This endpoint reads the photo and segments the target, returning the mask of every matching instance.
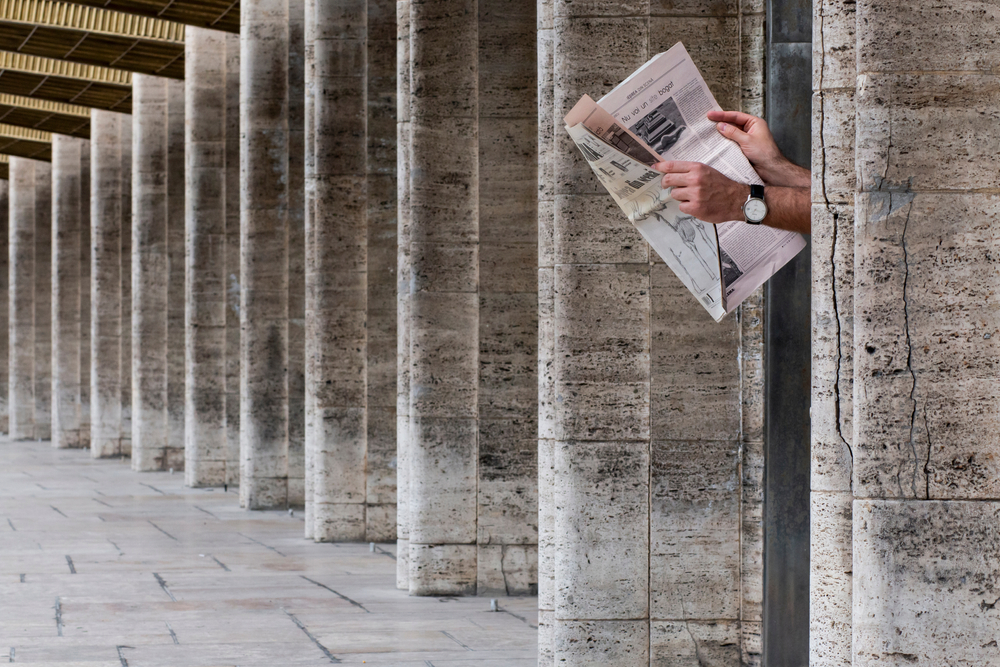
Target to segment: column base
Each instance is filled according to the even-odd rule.
[[[410,543],[409,594],[416,596],[464,596],[476,594],[477,567],[477,544],[455,544],[431,545]]]
[[[313,539],[318,542],[366,542],[365,523],[365,505],[357,503],[314,503]]]

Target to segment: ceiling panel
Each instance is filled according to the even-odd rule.
[[[239,0],[70,0],[75,4],[158,18],[185,24],[215,29],[238,34],[240,25]]]

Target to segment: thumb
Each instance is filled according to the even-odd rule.
[[[749,140],[749,135],[732,124],[724,123],[718,123],[717,128],[720,133],[727,138],[736,141],[738,144],[743,145]]]

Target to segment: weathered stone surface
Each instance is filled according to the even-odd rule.
[[[993,608],[1000,593],[1000,534],[995,530],[1000,517],[1000,506],[996,502],[856,500],[854,504],[854,588],[853,665],[864,667],[872,665],[900,667],[914,665],[966,666],[992,664],[1000,660],[1000,650],[996,645],[1000,624]]]
[[[851,665],[852,599],[852,495],[849,489],[844,491],[813,491],[811,498],[810,528],[811,532],[810,571],[810,663],[822,667],[846,667]]]
[[[812,147],[812,202],[827,205],[838,205],[852,208],[855,188],[855,96],[853,88],[848,90],[825,90],[814,93],[812,102],[813,106],[812,123],[813,136],[817,138]]]
[[[92,130],[91,151],[91,300],[91,353],[90,357],[91,453],[96,458],[123,455],[121,390],[122,282],[122,138],[123,126],[131,124],[127,116],[94,109],[91,115]]]
[[[315,450],[312,433],[315,426],[315,411],[314,394],[310,390],[310,384],[316,371],[316,360],[309,354],[310,342],[316,336],[315,323],[308,315],[310,306],[314,299],[313,287],[308,278],[316,267],[316,255],[314,246],[311,242],[316,209],[315,134],[315,82],[316,0],[305,0],[304,11],[304,127],[305,134],[304,147],[304,199],[303,222],[305,237],[305,300],[306,316],[304,326],[306,346],[304,371],[306,384],[305,399],[304,500],[304,538],[314,539],[315,517],[314,485],[315,481]]]
[[[226,421],[226,484],[236,487],[240,482],[240,309],[240,159],[240,40],[238,35],[227,35],[225,39],[226,75],[226,119],[225,138],[226,162],[225,203],[226,217],[225,282],[226,304],[225,399]]]
[[[122,120],[120,127],[121,188],[120,192],[121,206],[120,211],[121,273],[120,327],[121,325],[119,366],[121,389],[121,438],[123,455],[131,455],[132,418],[131,411],[131,352],[132,340],[130,323],[131,315],[132,276],[131,272],[132,248],[132,119],[126,116]]]
[[[558,664],[572,665],[576,667],[631,667],[650,664],[650,627],[647,620],[570,620],[557,617],[552,634],[552,647]]]
[[[167,220],[168,273],[167,320],[167,421],[168,435],[165,466],[177,470],[184,469],[185,447],[185,233],[186,219],[185,92],[185,82],[172,80],[168,83]]]
[[[52,441],[57,448],[81,448],[81,283],[81,151],[85,141],[61,135],[53,135],[52,188],[52,255],[55,261],[52,268],[53,328],[52,353],[53,364],[52,375]]]
[[[227,208],[227,38],[222,32],[188,27],[185,41],[185,205],[185,367],[185,481],[190,486],[223,486],[231,477],[226,427],[227,278],[226,274],[228,213]]]
[[[133,380],[132,467],[138,471],[167,470],[168,425],[167,420],[167,382],[168,270],[168,79],[138,74],[133,79],[134,104],[132,117],[134,142],[133,162],[132,275],[131,327],[132,353],[130,365]]]
[[[241,505],[253,509],[287,506],[288,499],[288,263],[289,143],[287,120],[289,97],[289,33],[287,5],[278,6],[266,0],[252,0],[241,5],[240,105],[241,109],[241,198],[240,319],[241,323],[240,356],[241,390],[240,425]]]
[[[90,444],[90,431],[91,409],[90,405],[91,375],[91,230],[91,141],[81,140],[80,209],[80,246],[79,275],[80,315],[80,447],[88,448]]]
[[[35,222],[34,335],[35,355],[34,359],[35,405],[35,438],[42,440],[51,439],[52,411],[52,207],[51,199],[52,187],[52,172],[50,163],[35,161]]]
[[[857,68],[856,53],[856,26],[857,20],[855,0],[817,0],[813,6],[813,56],[812,60],[814,91],[828,92],[838,90],[849,91],[852,95],[855,88]],[[845,140],[849,137],[845,135],[838,140]]]
[[[13,156],[10,161],[9,232],[9,406],[9,435],[14,440],[35,439],[34,323],[35,245],[35,161]]]
[[[742,638],[739,624],[735,622],[720,621],[714,622],[684,621],[656,621],[650,624],[650,665],[657,667],[700,667],[704,665],[734,666],[748,664],[742,660],[741,651]]]
[[[9,433],[9,379],[10,357],[9,335],[10,313],[9,283],[10,271],[9,236],[9,216],[10,212],[9,199],[9,180],[0,182],[0,433]],[[6,377],[7,381],[2,380]]]

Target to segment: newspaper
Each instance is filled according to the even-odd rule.
[[[565,118],[568,132],[599,179],[635,227],[717,322],[807,246],[802,234],[736,221],[714,224],[706,223],[681,212],[678,204],[660,184],[663,175],[650,167],[663,160],[695,161],[709,165],[734,181],[750,184],[763,184],[737,144],[718,133],[715,123],[707,119],[707,111],[720,108],[681,42],[656,56],[598,102],[585,95]]]

